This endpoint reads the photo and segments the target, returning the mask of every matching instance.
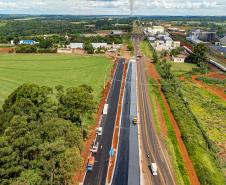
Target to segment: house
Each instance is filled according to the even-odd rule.
[[[21,45],[25,44],[23,45],[33,45],[38,44],[40,43],[33,40],[20,40],[19,44]]]
[[[226,36],[224,36],[224,37],[220,39],[220,43],[222,46],[226,46]]]
[[[153,27],[149,27],[148,26],[147,31],[150,35],[163,34],[165,31],[164,27],[160,26],[151,26]]]
[[[154,41],[150,42],[153,47],[158,51],[168,50],[167,51],[174,49],[178,47],[180,47],[180,41],[173,41],[172,38],[167,35],[164,35],[159,38],[155,38],[157,39],[153,42]]]
[[[176,56],[172,56],[172,58],[173,62],[180,63],[184,63],[186,58],[186,55],[180,54]]]

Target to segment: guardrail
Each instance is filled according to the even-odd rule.
[[[224,72],[226,72],[226,67],[225,67],[222,65],[218,63],[211,59],[209,59],[209,63],[213,64],[214,65],[220,69]]]
[[[226,72],[226,67],[225,67],[212,59],[211,60],[210,57],[208,62],[213,65],[215,66],[224,72]],[[189,47],[183,46],[186,51],[190,53],[193,53],[193,51],[188,48]]]

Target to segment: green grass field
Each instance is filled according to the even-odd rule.
[[[142,53],[147,57],[152,58],[152,52],[149,45],[148,41],[142,41],[141,46]]]
[[[191,71],[193,70],[191,69],[197,67],[196,64],[186,63],[182,63],[168,62],[172,65],[171,69],[173,73],[177,76],[179,76],[187,73]]]
[[[113,64],[110,59],[102,56],[85,56],[63,55],[50,54],[42,55],[35,55],[31,54],[25,55],[19,55],[14,54],[10,55],[0,55],[0,88],[1,86],[0,95],[0,107],[9,94],[13,91],[20,85],[27,82],[32,83],[36,83],[40,85],[44,85],[54,87],[57,85],[63,85],[66,87],[76,86],[82,84],[87,84],[92,86],[97,100],[100,98],[100,94],[102,90],[104,84],[104,80],[108,78]]]

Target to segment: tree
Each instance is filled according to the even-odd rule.
[[[33,45],[20,45],[16,47],[16,53],[37,53],[37,47]]]
[[[176,48],[172,50],[171,49],[170,55],[172,56],[176,56],[180,54],[183,50],[181,47],[178,47]]]
[[[17,178],[16,181],[11,184],[16,185],[42,185],[42,179],[38,171],[32,170],[26,170],[22,172],[20,176],[20,177]]]
[[[40,48],[47,49],[52,47],[53,45],[51,41],[47,39],[43,39],[41,40],[40,40],[38,45]]]
[[[80,169],[81,169],[83,160],[78,149],[76,148],[71,148],[66,150],[60,162],[60,170],[64,180],[64,184],[71,184],[71,180],[74,173],[76,171]]]
[[[87,52],[89,54],[94,54],[94,49],[91,43],[89,42],[85,42],[84,44],[84,48]]]
[[[59,103],[59,106],[58,111],[59,117],[69,120],[80,125],[82,124],[82,117],[86,114],[92,114],[96,107],[95,108],[95,104],[94,97],[92,92],[93,92],[92,88],[86,85],[83,85],[79,87],[75,87],[66,89],[66,93],[61,95],[58,99]]]
[[[156,51],[153,51],[153,57],[152,55],[153,59],[153,63],[158,63],[159,59],[158,55]]]
[[[192,63],[196,63],[198,67],[200,67],[201,72],[207,72],[208,70],[207,61],[208,63],[207,53],[206,55],[207,51],[207,50],[206,46],[202,43],[201,44],[197,44],[194,48],[194,50],[192,54],[190,54],[189,59]]]
[[[84,84],[77,87],[72,87],[65,90],[63,86],[57,86],[58,94],[53,96],[51,88],[44,86],[40,86],[33,84],[24,84],[11,93],[3,105],[3,109],[0,113],[1,132],[0,143],[0,175],[1,183],[6,184],[21,185],[32,184],[37,185],[41,184],[46,185],[70,184],[73,173],[81,168],[82,161],[81,152],[83,148],[83,131],[80,127],[72,123],[82,123],[81,119],[87,115],[92,115],[95,109],[95,104],[92,87]]]

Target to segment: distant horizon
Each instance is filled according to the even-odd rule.
[[[94,14],[90,15],[86,14],[40,14],[24,13],[0,13],[0,17],[1,15],[5,15],[22,16],[82,16],[86,17],[101,16],[109,17],[110,16],[116,16],[116,17],[120,16],[125,17],[225,17],[226,19],[226,15],[169,15],[165,14],[161,15],[144,15],[140,14],[135,15],[125,14]]]
[[[179,0],[75,0],[71,1],[67,0],[0,0],[0,13],[5,14],[27,14],[40,15],[44,14],[59,15],[63,15],[66,13],[70,15],[120,15],[123,11],[123,15],[135,15],[150,16],[154,15],[181,16],[185,15],[188,16],[226,16],[226,0],[215,0],[211,1],[205,0],[185,0],[187,1]]]

